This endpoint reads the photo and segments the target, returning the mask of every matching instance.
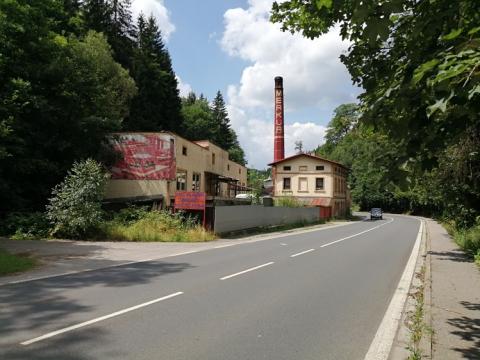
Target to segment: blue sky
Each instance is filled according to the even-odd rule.
[[[202,93],[211,100],[218,89],[222,92],[226,100],[231,122],[247,155],[248,166],[256,168],[266,168],[273,155],[273,77],[284,76],[286,121],[286,155],[292,155],[295,140],[302,140],[307,150],[312,149],[323,142],[325,128],[335,107],[343,103],[354,101],[359,90],[352,86],[348,73],[337,58],[349,45],[341,41],[336,29],[314,41],[308,40],[297,34],[281,33],[279,26],[268,22],[268,14],[273,0],[133,0],[134,15],[140,11],[154,14],[162,30],[171,55],[174,69],[180,81],[180,89],[183,94],[192,89],[198,94]]]

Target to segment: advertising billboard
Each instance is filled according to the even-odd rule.
[[[111,135],[110,142],[116,151],[122,154],[122,159],[115,164],[111,169],[112,179],[147,180],[174,180],[176,175],[175,152],[174,138],[170,134],[156,133],[121,133]]]

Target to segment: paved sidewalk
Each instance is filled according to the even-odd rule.
[[[431,289],[431,305],[427,299],[426,307],[427,313],[430,309],[431,323],[433,330],[432,359],[437,360],[464,359],[480,359],[480,270],[458,247],[453,241],[443,227],[433,220],[426,220],[428,241],[427,240],[428,253],[426,261],[430,265],[431,273],[431,282],[426,284]]]

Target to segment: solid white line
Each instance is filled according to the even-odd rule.
[[[343,241],[349,239],[363,234],[374,230],[379,228],[390,223],[394,221],[393,217],[389,219],[391,220],[387,222],[369,229],[356,234],[351,235],[347,237],[333,241],[329,243],[322,245],[321,248],[329,246]]]
[[[420,228],[415,243],[410,256],[392,299],[366,355],[364,360],[386,360],[390,353],[393,343],[402,315],[402,311],[407,298],[410,286],[414,273],[424,229],[424,221],[421,219]]]
[[[187,251],[173,254],[165,256],[166,257],[173,257],[183,255],[195,253],[199,251],[202,251],[202,249],[194,249],[196,250]]]
[[[131,307],[121,310],[111,314],[100,317],[68,327],[52,332],[46,334],[36,338],[22,342],[21,345],[25,346],[40,341],[56,336],[60,334],[74,330],[80,328],[114,317],[124,314],[128,312],[136,310],[140,308],[148,306],[158,302],[172,298],[177,296],[183,294],[183,292],[177,292],[151,301],[150,301]]]
[[[236,276],[252,271],[268,266],[274,264],[274,262],[269,262],[258,266],[247,269],[243,271],[220,278],[220,280],[224,280],[235,277]]]
[[[291,258],[295,257],[311,252],[315,250],[316,249],[311,248],[313,249],[311,249],[304,251],[291,255],[289,256],[291,257],[293,257]]]
[[[213,247],[214,249],[218,249],[228,247],[238,245],[242,243],[235,243],[231,244],[221,245]]]

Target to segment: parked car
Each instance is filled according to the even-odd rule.
[[[379,219],[382,220],[383,218],[383,213],[381,208],[372,208],[370,212],[370,218],[371,220],[375,219]]]

